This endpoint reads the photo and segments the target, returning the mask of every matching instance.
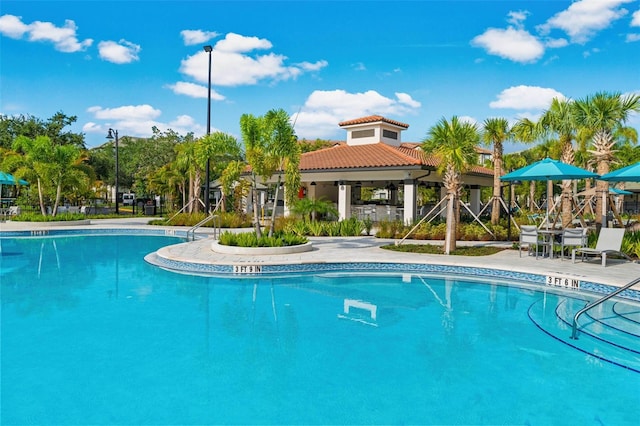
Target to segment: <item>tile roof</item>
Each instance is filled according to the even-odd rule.
[[[437,158],[424,152],[420,149],[416,149],[419,144],[405,143],[398,147],[382,143],[350,146],[343,142],[331,147],[302,154],[299,167],[301,171],[322,170],[375,168],[390,167],[418,167],[423,166],[434,168],[438,166]],[[473,166],[470,172],[475,173],[493,175],[493,170],[480,166]]]
[[[386,118],[382,116],[378,115],[372,115],[370,116],[364,117],[346,121],[340,122],[338,125],[341,127],[352,125],[372,123],[379,122],[383,122],[391,124],[397,126],[405,128],[405,129],[409,127],[408,124]]]

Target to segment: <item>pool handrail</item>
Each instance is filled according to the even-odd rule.
[[[197,229],[212,220],[214,220],[214,229],[213,238],[216,239],[219,237],[221,225],[220,224],[220,216],[216,213],[220,207],[224,197],[217,202],[215,207],[206,218],[202,220],[188,230],[186,234],[187,241],[195,241],[195,233]]]
[[[593,302],[588,304],[582,309],[577,312],[573,318],[571,339],[577,340],[578,332],[577,324],[578,322],[578,318],[584,313],[594,307],[599,305],[635,285],[636,284],[640,283],[640,277],[633,280],[627,284]]]

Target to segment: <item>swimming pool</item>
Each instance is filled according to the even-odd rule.
[[[564,321],[585,304],[586,294],[564,293],[557,289],[411,272],[373,273],[316,272],[241,278],[194,276],[171,273],[143,262],[144,255],[181,240],[173,237],[138,235],[100,235],[0,239],[2,300],[2,424],[476,424],[636,424],[640,379],[639,341],[640,307],[635,303],[612,302],[591,313],[590,324],[573,348],[567,344],[570,330]],[[608,348],[587,334],[599,330],[620,347]]]

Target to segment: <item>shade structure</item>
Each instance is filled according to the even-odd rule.
[[[611,182],[640,182],[640,162],[628,166],[600,176],[598,179]]]
[[[532,181],[565,180],[591,178],[596,178],[600,176],[595,173],[557,160],[546,158],[527,166],[516,170],[505,175],[500,178],[503,181]]]

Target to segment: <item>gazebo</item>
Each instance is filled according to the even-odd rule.
[[[298,192],[299,197],[322,198],[336,203],[340,221],[355,215],[362,217],[368,216],[375,220],[388,219],[392,220],[399,219],[411,224],[418,217],[417,189],[420,185],[440,189],[442,198],[446,192],[442,185],[442,178],[436,171],[438,164],[435,157],[422,150],[420,143],[402,143],[401,134],[409,125],[377,115],[373,115],[339,123],[340,127],[347,131],[346,141],[337,142],[331,147],[302,154],[300,161],[301,187]],[[470,189],[469,209],[475,213],[480,212],[480,190],[482,186],[491,187],[493,183],[493,170],[477,164],[463,176],[463,184]],[[362,188],[378,188],[384,197],[376,203],[361,200]],[[488,151],[478,148],[479,155],[486,155]]]

